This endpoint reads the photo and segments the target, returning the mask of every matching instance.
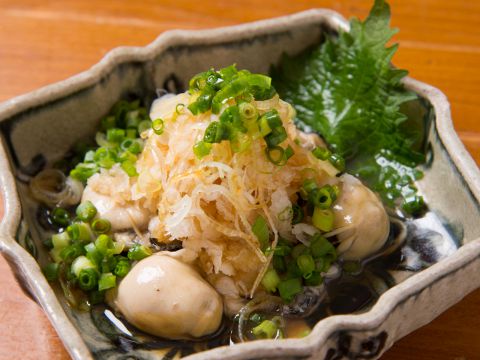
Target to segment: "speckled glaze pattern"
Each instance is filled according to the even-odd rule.
[[[99,333],[89,314],[75,312],[66,305],[58,289],[52,288],[45,279],[38,264],[46,262],[47,254],[38,242],[41,237],[32,225],[32,211],[26,195],[26,188],[19,176],[40,153],[48,162],[56,161],[77,141],[90,135],[100,117],[105,114],[117,100],[130,96],[141,97],[148,103],[154,98],[156,88],[182,89],[192,75],[212,66],[217,67],[237,63],[239,68],[247,68],[254,72],[268,72],[270,65],[278,62],[283,52],[294,54],[320,41],[325,33],[348,28],[347,22],[337,13],[327,10],[312,10],[285,17],[219,29],[200,31],[167,31],[146,48],[119,48],[112,51],[99,63],[84,73],[0,104],[0,187],[5,201],[5,215],[0,224],[0,249],[7,259],[24,289],[42,306],[73,359],[102,359],[125,358],[131,355],[144,359],[162,359],[162,353],[139,350],[132,353],[118,353],[107,337]],[[434,122],[429,134],[432,158],[419,187],[432,209],[462,230],[462,246],[454,254],[386,291],[369,311],[361,314],[332,316],[320,321],[307,338],[276,341],[261,340],[229,347],[222,347],[188,356],[189,360],[236,359],[376,359],[397,340],[430,321],[472,291],[480,287],[480,228],[479,224],[480,172],[454,132],[447,99],[440,91],[430,86],[408,78],[404,81],[408,88],[416,92],[433,107]]]

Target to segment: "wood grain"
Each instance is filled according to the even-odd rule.
[[[229,25],[287,14],[315,7],[327,7],[338,11],[348,17],[355,15],[363,18],[368,12],[372,1],[358,0],[279,1],[271,0],[225,0],[205,1],[183,0],[136,0],[114,0],[92,1],[86,0],[52,1],[28,0],[10,1],[0,0],[0,102],[87,69],[112,48],[123,45],[143,46],[155,39],[160,33],[173,28],[195,29]],[[451,102],[454,124],[462,140],[477,162],[480,163],[480,66],[480,1],[461,2],[442,0],[392,0],[393,25],[402,29],[396,38],[401,47],[395,59],[395,65],[408,69],[413,77],[436,86],[446,93]],[[68,355],[41,309],[21,291],[4,259],[0,257],[0,359],[68,359]],[[412,359],[441,360],[480,359],[480,291],[476,291],[431,323],[401,340],[381,358],[388,360]]]

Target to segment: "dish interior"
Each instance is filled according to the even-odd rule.
[[[48,251],[42,244],[45,239],[37,203],[30,199],[27,183],[33,174],[63,157],[73,145],[81,140],[92,137],[100,119],[120,99],[141,99],[148,108],[160,88],[176,94],[186,89],[189,80],[193,75],[211,67],[220,68],[236,62],[238,68],[245,68],[258,73],[268,73],[270,66],[277,64],[283,52],[293,55],[321,42],[325,33],[335,33],[325,20],[292,25],[267,33],[260,33],[253,37],[247,32],[232,35],[230,40],[215,40],[204,41],[179,37],[176,43],[156,50],[155,54],[144,61],[128,60],[119,63],[95,82],[81,89],[20,111],[16,114],[0,122],[1,138],[7,150],[16,181],[22,206],[23,217],[16,239],[44,266],[48,261]],[[417,184],[429,207],[429,211],[421,218],[406,224],[408,248],[404,247],[369,263],[358,279],[352,282],[350,276],[343,276],[340,280],[329,285],[332,298],[337,300],[325,305],[311,320],[313,324],[329,315],[367,311],[383,292],[406,278],[453,253],[458,247],[480,236],[480,229],[475,225],[480,214],[480,210],[457,168],[452,162],[439,137],[435,124],[435,110],[426,98],[411,104],[405,112],[423,124],[426,132],[425,143],[429,159],[424,167],[425,177]],[[59,300],[96,358],[108,358],[120,352],[141,358],[160,357],[171,358],[181,353],[185,355],[214,346],[228,344],[229,340],[224,335],[215,337],[209,342],[188,343],[179,347],[150,338],[138,332],[132,339],[121,326],[115,326],[115,314],[103,307],[95,307],[91,313],[79,312],[69,307],[60,288],[54,288]],[[409,258],[409,251],[419,254],[420,258]],[[400,230],[392,231],[392,242]],[[153,347],[161,350],[150,351]]]

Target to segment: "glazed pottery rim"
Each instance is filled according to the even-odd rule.
[[[323,9],[314,9],[287,16],[239,25],[207,30],[174,30],[163,33],[153,42],[145,47],[122,47],[112,50],[98,63],[88,70],[68,79],[12,99],[0,104],[0,122],[28,109],[57,100],[94,85],[119,64],[131,61],[147,61],[152,59],[170,46],[181,43],[186,45],[222,43],[247,38],[251,38],[281,30],[283,25],[324,23],[334,29],[348,29],[348,24],[341,15],[331,10]],[[395,308],[435,282],[465,267],[480,255],[480,238],[465,244],[451,256],[420,272],[386,291],[369,311],[362,314],[331,316],[317,323],[310,335],[302,339],[264,340],[218,348],[188,356],[192,360],[222,358],[240,359],[255,356],[271,356],[280,352],[284,355],[307,355],[324,343],[332,333],[344,330],[361,331],[373,330],[380,326]],[[14,240],[21,216],[21,211],[14,178],[8,162],[3,143],[0,147],[0,186],[4,199],[4,216],[0,223],[0,250],[6,257],[10,264],[22,277],[26,281],[25,285],[45,311],[72,357],[76,359],[92,359],[91,353],[74,325],[68,318],[34,258]],[[452,161],[465,180],[478,204],[480,197],[480,173],[475,163],[460,141],[453,128],[449,104],[445,96],[439,89],[407,77],[405,83],[408,88],[428,99],[434,108],[436,113],[435,124],[438,134]]]

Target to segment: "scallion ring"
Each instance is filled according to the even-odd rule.
[[[159,118],[152,121],[152,128],[155,134],[158,135],[162,135],[164,131],[165,126],[164,121],[160,118]]]
[[[269,161],[278,166],[282,166],[286,164],[288,159],[285,155],[285,152],[283,148],[279,146],[275,146],[267,148],[266,149],[266,155]]]

